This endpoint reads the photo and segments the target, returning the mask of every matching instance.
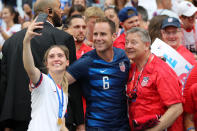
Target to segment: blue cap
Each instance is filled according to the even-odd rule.
[[[138,12],[137,12],[136,8],[132,7],[126,7],[122,9],[121,9],[118,14],[118,16],[121,22],[123,22],[129,18],[134,16],[138,16]]]
[[[162,23],[162,27],[161,28],[163,29],[167,27],[171,26],[175,27],[180,28],[180,23],[178,19],[173,17],[169,17],[165,19],[164,19]]]

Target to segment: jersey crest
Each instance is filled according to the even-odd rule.
[[[124,62],[121,62],[119,63],[120,71],[125,72],[125,68],[126,70]]]

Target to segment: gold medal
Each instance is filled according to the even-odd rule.
[[[57,124],[60,125],[62,125],[62,119],[60,118],[58,118]]]

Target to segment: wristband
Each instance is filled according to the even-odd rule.
[[[189,131],[193,129],[195,130],[195,127],[190,127],[186,129],[188,130],[186,131]]]

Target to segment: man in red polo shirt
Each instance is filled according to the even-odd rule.
[[[69,32],[73,35],[75,41],[76,49],[76,55],[78,60],[83,54],[84,54],[90,51],[91,49],[92,51],[92,48],[86,45],[84,42],[87,30],[86,29],[86,25],[85,21],[82,16],[78,15],[74,15],[73,17],[72,15],[68,21],[68,28]]]
[[[138,14],[138,13],[136,9],[137,8],[131,7],[127,7],[123,8],[122,10],[120,10],[118,15],[121,22],[120,21],[120,25],[124,28],[125,32],[123,33],[114,41],[114,45],[113,46],[118,48],[125,49],[125,33],[128,30],[134,27],[139,27],[140,25]]]
[[[76,56],[78,60],[83,54],[84,54],[92,50],[93,48],[85,44],[84,42],[87,30],[86,28],[86,24],[84,18],[80,15],[74,15],[73,17],[72,15],[68,21],[68,26],[69,34],[70,32],[73,36],[75,41],[76,51]],[[84,97],[82,97],[84,113],[84,117],[85,116],[86,108],[86,101]]]
[[[179,20],[173,17],[169,17],[163,20],[161,30],[162,40],[173,48],[191,64],[194,65],[196,62],[194,55],[181,44],[182,36],[180,25],[180,24]]]
[[[147,31],[138,27],[134,27],[126,33],[126,39],[125,50],[129,59],[134,62],[130,70],[129,79],[127,86],[127,93],[129,105],[129,118],[131,127],[135,130],[158,131],[162,131],[167,129],[169,131],[183,131],[182,116],[179,116],[183,113],[182,102],[182,85],[179,80],[175,72],[162,60],[155,55],[151,54],[150,47],[151,42],[150,37]]]
[[[195,131],[196,128],[197,130],[197,63],[193,68],[189,74],[188,78],[187,78],[184,90],[185,103],[184,106],[184,117],[185,129],[187,129],[189,131]]]

